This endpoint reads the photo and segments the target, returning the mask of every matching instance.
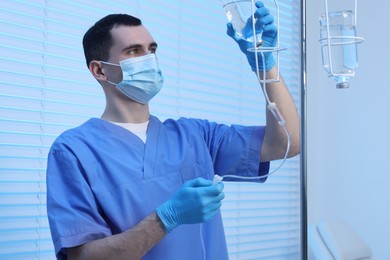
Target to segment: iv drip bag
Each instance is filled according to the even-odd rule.
[[[355,7],[355,14],[350,10],[328,12],[327,3],[325,0],[326,8],[326,13],[321,15],[319,20],[320,26],[320,40],[323,66],[328,75],[336,80],[336,87],[340,89],[349,88],[349,79],[355,75],[355,71],[358,66],[357,43],[363,42],[363,39],[356,36],[356,4]]]

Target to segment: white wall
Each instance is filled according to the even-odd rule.
[[[390,172],[389,168],[390,126],[390,90],[389,65],[390,57],[389,44],[390,36],[388,25],[390,2],[382,0],[358,1],[358,19],[357,34],[367,40],[358,46],[360,64],[355,76],[350,82],[350,89],[336,89],[334,80],[326,76],[321,63],[321,54],[318,40],[319,36],[318,17],[325,9],[323,1],[309,1],[307,1],[307,87],[308,183],[308,198],[309,224],[332,218],[342,218],[370,245],[376,259],[390,259]],[[327,0],[334,10],[339,10],[340,0]],[[343,4],[349,4],[349,9],[353,9],[354,0],[344,0]]]

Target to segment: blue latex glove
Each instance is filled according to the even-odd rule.
[[[274,24],[274,17],[270,14],[269,9],[266,8],[262,2],[256,2],[256,6],[257,8],[254,15],[256,20],[256,30],[258,29],[257,33],[263,31],[262,39],[263,41],[262,47],[275,47],[277,43],[277,28]],[[248,51],[248,48],[254,47],[254,43],[245,40],[238,35],[234,29],[231,23],[227,23],[227,34],[237,42],[241,50],[246,56],[249,63],[253,71],[256,71],[256,65],[255,52]],[[259,52],[258,54],[259,71],[267,71],[275,66],[275,61],[272,52],[264,52],[265,64],[265,68],[264,68],[261,54]],[[244,31],[252,30],[252,18],[250,17],[247,22],[243,30]]]
[[[202,223],[211,220],[217,213],[221,206],[221,202],[224,197],[224,193],[222,191],[224,187],[223,182],[213,185],[211,181],[200,178],[198,178],[186,182],[176,193],[172,198],[164,203],[155,210],[163,223],[168,234],[179,225],[184,224],[189,224]]]

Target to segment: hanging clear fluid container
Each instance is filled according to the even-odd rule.
[[[276,21],[274,21],[279,31],[277,35],[277,46],[273,47],[269,47],[263,46],[263,41],[262,37],[263,29],[256,27],[256,23],[257,19],[253,16],[257,8],[255,4],[256,0],[220,0],[226,15],[228,22],[232,23],[232,25],[237,35],[244,40],[250,43],[251,47],[246,50],[256,53],[256,55],[262,53],[273,53],[276,59],[277,64],[276,65],[277,69],[276,78],[272,79],[259,79],[260,82],[265,83],[280,81],[279,68],[279,52],[288,49],[280,46],[280,25],[279,23],[280,19],[279,3],[275,0],[263,0],[264,5],[271,10]]]
[[[328,75],[335,78],[337,88],[349,88],[349,79],[355,75],[355,71],[358,66],[357,43],[363,42],[363,39],[356,36],[356,31],[355,18],[353,11],[347,10],[342,11],[338,11],[322,14],[319,21],[320,23],[320,40],[323,66]]]
[[[256,41],[259,44],[261,44],[262,38],[262,29],[257,28],[256,33],[256,37],[254,37],[252,26],[252,14],[254,11],[254,3],[250,0],[220,0],[221,3],[226,13],[226,16],[229,22],[231,22],[238,36],[246,41],[253,43]]]

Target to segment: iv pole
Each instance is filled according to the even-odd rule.
[[[300,149],[300,183],[301,215],[301,260],[308,260],[308,248],[307,227],[308,223],[307,218],[307,157],[307,137],[306,132],[307,126],[306,122],[307,116],[306,109],[307,105],[306,84],[307,80],[306,79],[306,0],[301,0],[300,2],[301,12],[301,56],[301,123],[300,130],[301,128]]]
[[[308,223],[307,212],[308,214],[307,205],[307,63],[306,56],[307,52],[306,45],[307,47],[306,28],[306,0],[300,0],[301,14],[301,87],[301,115],[300,132],[301,130],[300,139],[300,162],[301,176],[300,177],[301,193],[301,260],[308,260]],[[328,35],[329,37],[329,21],[327,0],[325,0],[325,4],[327,20],[327,25]],[[354,24],[357,25],[357,0],[355,0],[354,12],[355,16]],[[353,37],[353,39],[356,43],[360,43],[364,41],[364,39],[360,37]],[[330,42],[328,38],[328,50],[330,54]]]

